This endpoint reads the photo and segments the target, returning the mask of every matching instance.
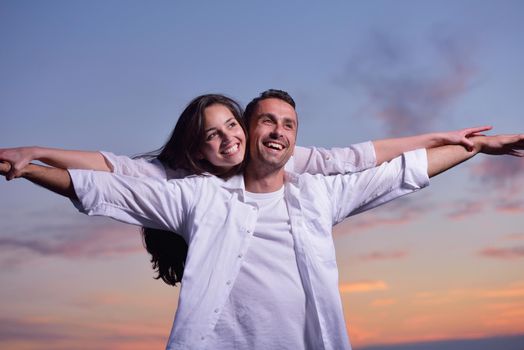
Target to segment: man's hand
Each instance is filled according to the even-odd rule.
[[[478,153],[482,153],[494,155],[508,155],[520,157],[524,157],[524,134],[514,134],[512,135],[480,136],[474,136],[469,139],[473,142],[474,148],[470,151],[465,150],[462,146],[450,145],[429,149],[427,150],[428,160],[428,175],[431,177],[449,169],[454,166],[474,156]]]
[[[0,161],[4,161],[10,163],[10,169],[5,175],[8,181],[18,177],[22,176],[22,169],[26,167],[31,161],[35,159],[35,147],[19,147],[17,148],[0,149]]]
[[[524,152],[521,150],[524,150],[524,134],[514,134],[512,135],[504,135],[488,136],[474,137],[473,140],[480,153],[488,154],[493,155],[509,155],[519,157],[524,157]]]

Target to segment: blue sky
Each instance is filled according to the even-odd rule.
[[[520,37],[524,29],[524,3],[520,1],[334,1],[323,3],[288,1],[247,2],[243,1],[23,1],[3,0],[0,5],[0,115],[2,122],[0,147],[31,145],[111,151],[131,155],[156,149],[165,141],[185,104],[196,95],[212,92],[225,93],[245,104],[265,88],[287,89],[296,98],[300,119],[299,144],[328,147],[392,136],[492,124],[496,133],[523,132],[520,101],[524,100],[524,44]],[[524,333],[524,220],[523,161],[480,157],[436,178],[429,189],[343,223],[335,231],[342,295],[349,331],[356,348],[378,343],[395,343],[514,335]],[[72,349],[78,340],[88,340],[92,349],[145,349],[153,343],[161,347],[170,327],[177,292],[152,279],[146,256],[135,228],[77,214],[68,202],[21,180],[0,184],[0,299],[3,317],[0,321],[0,344],[15,349]],[[28,334],[16,333],[21,324]],[[154,325],[138,331],[144,322]],[[122,278],[122,271],[134,272]]]

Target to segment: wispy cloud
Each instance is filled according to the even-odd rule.
[[[453,206],[453,209],[446,214],[447,217],[454,220],[460,220],[465,218],[482,212],[485,207],[485,202],[482,200],[473,201],[475,200],[462,200],[447,204]]]
[[[496,299],[519,298],[524,298],[524,282],[516,282],[506,286],[495,288],[488,288],[482,289],[478,288],[462,289],[457,289],[435,292],[421,292],[416,294],[413,299],[413,303],[420,304],[435,305],[442,304],[453,303],[465,300],[478,299]]]
[[[462,350],[466,349],[485,350],[501,349],[512,350],[520,350],[524,341],[524,335],[518,334],[520,335],[503,335],[479,338],[474,337],[464,338],[464,335],[451,340],[449,337],[441,336],[433,340],[428,339],[428,341],[413,341],[408,343],[368,346],[362,347],[362,350],[432,350],[436,349],[445,350]]]
[[[371,306],[377,308],[386,307],[397,304],[397,300],[392,298],[389,298],[385,299],[378,299],[374,300],[371,302]]]
[[[29,340],[52,341],[64,340],[70,337],[61,327],[49,322],[44,322],[35,320],[23,319],[0,318],[0,342],[16,340],[20,340],[31,341]]]
[[[512,214],[515,214],[524,213],[524,200],[518,199],[507,199],[501,198],[496,206],[496,210],[500,212]]]
[[[503,288],[495,289],[477,290],[475,295],[481,298],[507,298],[520,297],[520,298],[524,297],[524,283],[516,283],[510,286]]]
[[[139,232],[137,228],[103,220],[86,223],[82,221],[76,222],[62,222],[58,221],[55,225],[48,222],[42,222],[38,228],[34,228],[29,224],[25,232],[3,233],[0,237],[0,251],[2,255],[1,264],[5,266],[16,265],[39,256],[59,256],[65,258],[84,258],[118,256],[132,254],[143,251]]]
[[[515,241],[524,240],[524,233],[513,233],[508,235],[502,238],[506,239],[504,240]]]
[[[516,247],[506,247],[502,248],[492,247],[488,247],[477,253],[483,257],[502,260],[513,260],[520,259],[524,258],[524,246],[518,246]]]
[[[471,177],[479,190],[493,193],[493,197],[490,201],[494,209],[501,213],[512,214],[519,214],[524,213],[524,177],[521,176],[524,172],[524,161],[520,158],[505,156],[500,156],[496,157],[486,157],[478,163],[471,166]]]
[[[165,336],[161,327],[128,324],[102,323],[77,322],[65,321],[58,318],[51,319],[23,318],[5,318],[0,318],[0,345],[4,348],[15,348],[14,344],[21,342],[32,344],[35,349],[136,349],[158,348],[165,344]]]
[[[358,281],[360,282],[347,283],[343,283],[339,284],[339,290],[341,294],[350,293],[364,293],[368,292],[381,291],[389,289],[389,287],[387,283],[383,281]]]
[[[355,50],[346,66],[345,71],[335,80],[338,84],[349,88],[354,92],[361,92],[368,101],[366,114],[370,113],[385,124],[388,135],[400,135],[408,133],[418,133],[431,129],[435,121],[443,117],[445,112],[470,88],[476,69],[472,61],[472,50],[470,42],[458,41],[457,36],[445,35],[436,35],[426,39],[427,46],[421,50],[421,46],[411,47],[404,42],[384,33],[375,33],[366,39],[365,44]]]
[[[472,168],[473,173],[480,178],[480,180],[486,183],[494,183],[501,187],[511,186],[513,180],[520,178],[524,169],[524,163],[521,158],[511,157],[502,157],[498,156],[496,157],[486,157],[480,162],[474,166]]]
[[[422,216],[431,210],[435,206],[428,201],[421,198],[414,199],[406,197],[400,198],[392,202],[368,212],[359,214],[348,219],[335,227],[334,234],[343,234],[361,232],[383,226],[398,225],[403,225],[415,221]]]
[[[358,258],[359,260],[368,262],[371,261],[394,260],[402,259],[408,256],[408,253],[405,251],[375,251],[367,254],[361,255]]]

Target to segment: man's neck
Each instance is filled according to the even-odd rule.
[[[244,171],[244,179],[245,187],[246,191],[256,193],[266,193],[278,191],[284,184],[284,176],[285,172],[283,168],[276,170],[268,171],[264,171],[248,165]]]

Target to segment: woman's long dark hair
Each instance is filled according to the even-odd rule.
[[[204,159],[200,160],[196,155],[199,151],[204,141],[205,134],[204,125],[205,117],[204,112],[207,107],[218,104],[225,106],[229,109],[247,135],[242,116],[242,109],[238,103],[230,98],[217,94],[209,94],[196,97],[189,103],[180,116],[168,141],[160,149],[144,156],[151,158],[155,158],[161,161],[166,168],[186,170],[189,174],[201,174],[207,172],[225,178],[229,177],[241,171],[244,161],[225,173],[221,172],[208,161]],[[145,248],[151,256],[152,267],[158,275],[154,279],[162,279],[166,284],[174,286],[182,280],[188,250],[188,246],[182,236],[169,231],[147,228],[142,228],[142,235]]]

